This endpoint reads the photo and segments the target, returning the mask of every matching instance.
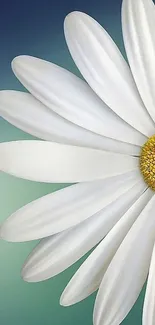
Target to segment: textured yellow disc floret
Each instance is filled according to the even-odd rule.
[[[141,150],[140,161],[140,169],[144,179],[147,184],[151,189],[155,191],[155,135],[154,135],[148,139],[148,140],[143,146]]]

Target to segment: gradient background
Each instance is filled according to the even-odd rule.
[[[70,56],[66,46],[63,34],[63,21],[66,14],[74,10],[80,10],[88,13],[98,20],[110,34],[119,46],[124,55],[124,51],[121,32],[120,14],[121,0],[50,0],[34,1],[30,0],[24,1],[23,0],[6,1],[1,4],[0,19],[1,50],[0,51],[0,89],[12,89],[21,90],[22,87],[11,71],[10,64],[11,60],[16,56],[22,54],[27,54],[39,57],[53,62],[64,67],[77,74],[79,74]],[[68,281],[81,263],[83,259],[64,272],[50,280],[40,283],[32,284],[24,283],[20,277],[20,271],[22,264],[36,242],[14,244],[1,241],[0,244],[0,325],[44,325],[83,324],[88,325],[92,324],[92,314],[95,295],[76,305],[71,307],[65,308],[59,306],[59,298]],[[43,195],[55,190],[59,189],[62,185],[51,184],[41,184],[22,180],[0,173],[0,222],[7,218],[11,213],[25,204]],[[32,137],[9,124],[0,117],[0,142],[21,139],[32,139]],[[141,325],[141,318],[143,298],[143,292],[136,305],[123,323],[125,325],[133,324]]]

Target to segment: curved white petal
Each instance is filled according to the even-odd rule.
[[[81,266],[68,284],[63,293],[60,300],[61,305],[68,306],[76,303],[84,299],[98,289],[101,282],[104,274],[108,266],[121,243],[131,227],[149,200],[152,194],[149,190],[146,190],[127,212],[124,215],[117,223],[108,234],[86,260]],[[143,189],[144,191],[144,184]]]
[[[22,271],[22,275],[25,281],[34,282],[45,280],[61,272],[77,261],[103,238],[119,219],[139,196],[141,195],[145,188],[143,181],[140,181],[113,202],[99,212],[78,225],[68,230],[55,235],[41,241],[32,252],[25,263]]]
[[[28,90],[39,100],[53,111],[66,119],[78,125],[103,136],[130,143],[137,144],[143,144],[146,138],[122,120],[103,103],[92,90],[87,83],[66,70],[49,62],[30,56],[19,56],[14,59],[12,63],[12,67],[15,74]]]
[[[30,94],[23,92],[9,90],[0,91],[0,115],[9,122],[18,127],[24,131],[27,132],[44,140],[67,144],[87,147],[132,155],[138,155],[140,151],[140,147],[135,145],[130,144],[112,139],[98,135],[92,132],[78,126],[68,121],[55,113],[37,100]],[[122,140],[124,135],[122,133]]]
[[[94,324],[99,325],[99,324],[110,325],[112,324],[119,325],[123,320],[131,309],[138,297],[147,277],[155,236],[155,220],[154,216],[155,200],[154,192],[152,192],[153,197],[150,200],[128,233],[115,255],[102,280],[96,300],[94,312]]]
[[[115,200],[133,186],[140,178],[139,173],[131,172],[130,173],[108,179],[86,183],[79,183],[45,196],[32,202],[20,209],[11,216],[2,224],[0,234],[1,238],[11,241],[26,241],[46,237],[64,230],[77,224],[78,224],[99,211]]]
[[[73,12],[66,17],[64,27],[67,44],[74,60],[84,77],[91,87],[106,104],[123,119],[144,135],[149,136],[155,132],[155,126],[143,104],[136,87],[129,68],[117,47],[107,33],[94,19],[83,13],[77,12]]]
[[[154,247],[151,262],[147,284],[145,296],[143,311],[143,320],[142,324],[145,325],[154,325],[155,323],[155,244]]]
[[[87,148],[66,145],[44,141],[29,141],[21,141],[5,142],[0,144],[0,170],[18,177],[35,181],[45,182],[66,183],[70,183],[86,181],[90,181],[98,179],[102,179],[120,174],[125,173],[137,168],[139,163],[139,159],[135,157],[113,153]]]
[[[152,0],[124,0],[122,8],[122,22],[124,41],[129,62],[134,78],[140,94],[147,109],[149,113],[155,122],[155,63],[154,65],[155,57],[155,12],[154,5]]]

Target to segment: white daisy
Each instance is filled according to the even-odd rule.
[[[143,315],[143,325],[153,325],[155,321],[155,252],[153,248],[155,240],[155,195],[155,42],[154,24],[155,18],[154,3],[150,0],[124,0],[122,8],[122,24],[124,41],[130,68],[106,31],[93,19],[84,13],[74,12],[66,17],[64,26],[67,45],[75,62],[87,83],[65,70],[51,63],[28,56],[17,56],[12,63],[13,72],[30,93],[11,91],[0,91],[0,114],[11,123],[23,130],[46,141],[18,141],[0,144],[0,170],[30,180],[45,182],[63,182],[78,183],[43,197],[25,206],[8,218],[1,227],[1,238],[11,241],[25,241],[43,238],[28,258],[22,270],[24,280],[32,282],[45,280],[63,271],[97,244],[98,245],[75,274],[62,294],[60,303],[65,306],[81,301],[99,288],[95,304],[94,317],[94,325],[118,325],[128,314],[139,295],[149,272]]]

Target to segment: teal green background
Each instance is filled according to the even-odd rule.
[[[11,71],[10,63],[14,56],[21,54],[27,54],[37,56],[54,62],[68,69],[77,74],[79,74],[70,56],[65,43],[63,33],[63,20],[66,14],[73,10],[79,10],[84,11],[95,17],[108,31],[112,36],[124,54],[120,21],[120,10],[121,0],[97,1],[84,0],[48,1],[38,1],[33,3],[29,0],[25,2],[21,1],[6,1],[0,13],[0,30],[4,33],[1,39],[2,49],[0,55],[0,69],[1,73],[0,84],[0,89],[15,89],[19,90],[23,88],[16,79]],[[66,308],[59,306],[59,298],[67,283],[84,259],[82,259],[63,273],[45,282],[32,284],[23,282],[20,276],[21,267],[25,259],[37,242],[23,243],[9,243],[2,241],[0,243],[0,325],[68,325],[72,324],[76,325],[81,324],[88,325],[92,324],[92,314],[95,295],[93,295],[84,301],[74,306]],[[63,186],[55,184],[43,184],[26,181],[1,173],[0,174],[0,223],[8,217],[8,216],[19,208],[31,201],[53,191],[57,190]],[[34,139],[31,136],[19,130],[0,118],[0,142],[23,139]],[[138,301],[126,319],[123,323],[125,325],[140,325],[141,321],[143,297],[144,293],[142,293]]]

